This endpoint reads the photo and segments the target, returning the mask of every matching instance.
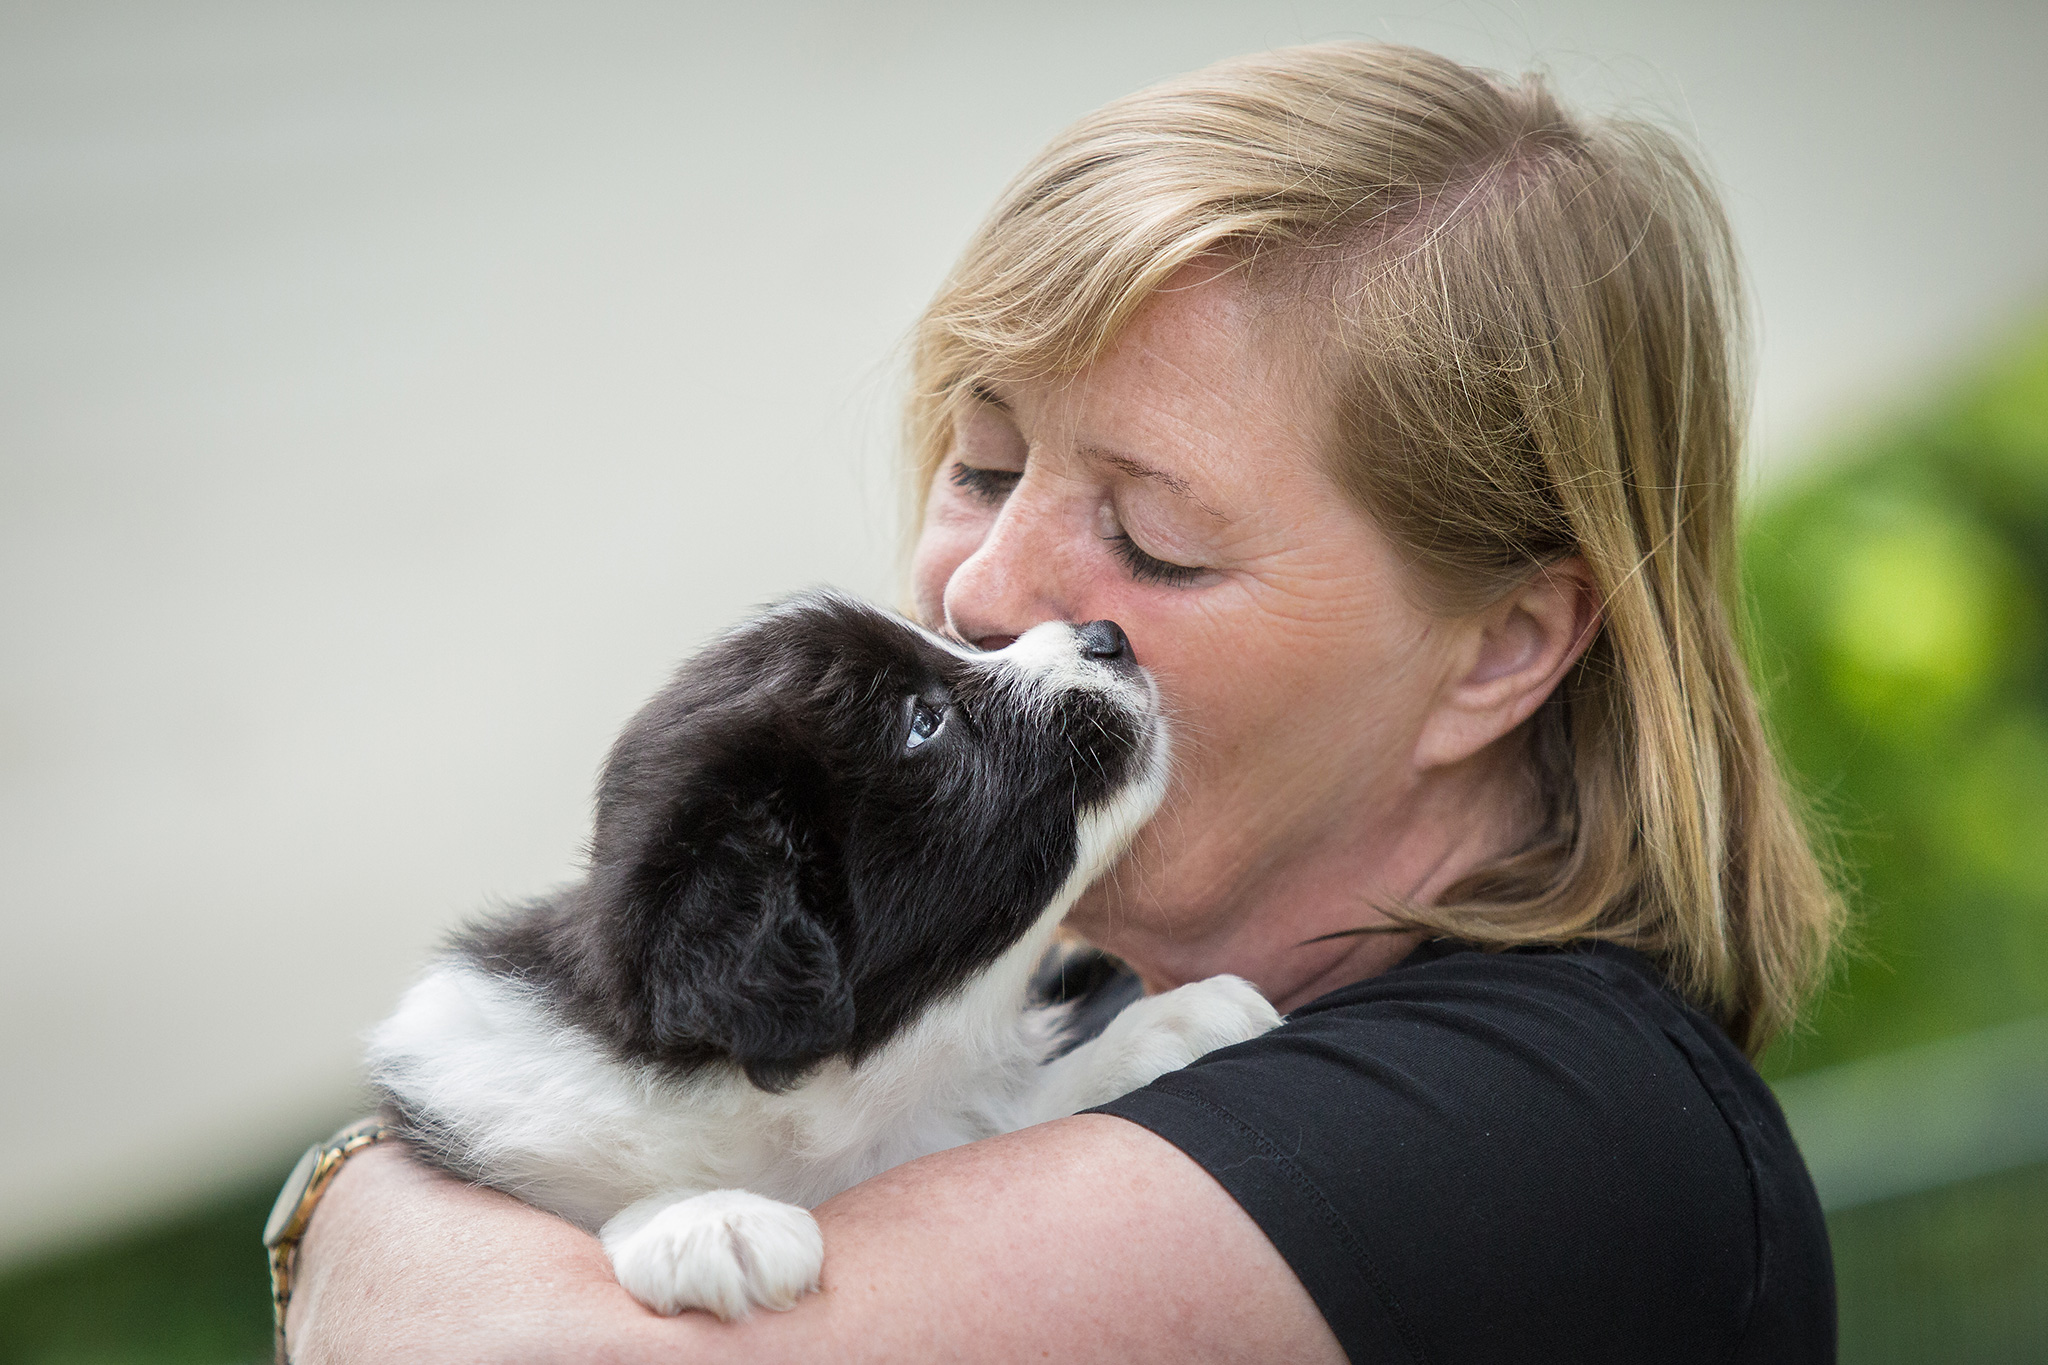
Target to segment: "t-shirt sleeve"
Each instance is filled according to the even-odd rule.
[[[1755,1195],[1743,1152],[1715,1100],[1664,1027],[1608,981],[1562,956],[1526,959],[1467,953],[1378,977],[1299,1011],[1268,1036],[1222,1050],[1098,1109],[1150,1129],[1194,1159],[1236,1199],[1285,1257],[1353,1361],[1726,1361],[1737,1358],[1757,1278]]]

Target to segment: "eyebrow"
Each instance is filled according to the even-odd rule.
[[[1090,444],[1081,444],[1076,449],[1081,455],[1106,464],[1131,476],[1155,483],[1220,521],[1227,521],[1228,517],[1202,500],[1188,481],[1179,476],[1146,464],[1118,451]],[[1006,412],[1010,411],[1008,403],[985,381],[977,381],[968,387],[972,399]]]
[[[1226,516],[1202,500],[1189,482],[1179,476],[1146,464],[1120,452],[1094,445],[1084,444],[1077,447],[1078,453],[1114,468],[1131,476],[1155,483],[1190,503],[1217,520],[1229,520]]]

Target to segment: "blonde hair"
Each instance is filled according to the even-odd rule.
[[[1734,503],[1740,435],[1739,302],[1731,237],[1713,193],[1673,137],[1643,123],[1573,118],[1534,77],[1511,83],[1424,52],[1386,44],[1330,43],[1231,60],[1116,101],[1069,128],[1010,186],[919,324],[909,427],[917,507],[949,449],[953,413],[975,385],[1075,372],[1103,353],[1146,299],[1187,262],[1222,253],[1296,314],[1337,387],[1341,435],[1329,471],[1406,553],[1422,600],[1445,613],[1476,609],[1570,555],[1584,558],[1603,604],[1599,634],[1529,728],[1544,821],[1532,843],[1463,879],[1435,904],[1394,909],[1405,922],[1495,947],[1601,938],[1640,948],[1753,1054],[1786,1027],[1820,976],[1843,919],[1840,901],[1818,863],[1769,745],[1739,647]]]

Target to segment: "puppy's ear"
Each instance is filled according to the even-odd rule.
[[[786,821],[760,802],[743,802],[661,850],[652,850],[627,873],[626,965],[645,1036],[655,1052],[680,1059],[724,1056],[740,1063],[754,1084],[772,1090],[785,1088],[815,1063],[847,1047],[854,1033],[854,1005],[836,944],[804,897],[799,846]]]

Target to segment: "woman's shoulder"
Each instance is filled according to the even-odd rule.
[[[1425,943],[1394,969],[1325,994],[1287,1014],[1279,1030],[1212,1054],[1157,1083],[1164,1091],[1243,1096],[1247,1102],[1305,1106],[1303,1118],[1327,1114],[1332,1103],[1401,1112],[1428,1096],[1429,1115],[1449,1125],[1509,1102],[1571,1112],[1579,1123],[1628,1129],[1667,1141],[1670,1127],[1737,1130],[1783,1123],[1769,1089],[1721,1029],[1677,994],[1649,958],[1627,948],[1596,942],[1498,952],[1443,938]],[[1057,993],[1073,1004],[1082,1037],[1137,994],[1135,979],[1086,960],[1063,978],[1082,987]],[[1290,1080],[1313,1073],[1313,1104]]]
[[[1831,1359],[1832,1301],[1824,1227],[1808,1179],[1768,1088],[1718,1028],[1676,996],[1647,958],[1608,944],[1497,953],[1443,941],[1426,945],[1398,968],[1311,1001],[1265,1037],[1221,1051],[1103,1108],[1149,1128],[1201,1163],[1262,1224],[1348,1345],[1399,1340],[1418,1358],[1544,1359],[1551,1340],[1560,1358],[1751,1359]]]
[[[1643,956],[1611,945],[1589,944],[1554,950],[1490,952],[1439,940],[1391,971],[1332,992],[1290,1012],[1279,1029],[1167,1075],[1137,1096],[1214,1107],[1283,1144],[1295,1137],[1376,1144],[1390,1137],[1407,1152],[1381,1158],[1423,1177],[1448,1166],[1540,1167],[1565,1180],[1591,1163],[1673,1168],[1672,1173],[1739,1175],[1750,1163],[1758,1133],[1782,1124],[1767,1086],[1714,1024],[1682,1001]],[[1733,1188],[1731,1181],[1694,1180],[1713,1189]]]
[[[1701,1063],[1708,1057],[1744,1076],[1755,1074],[1724,1031],[1679,995],[1651,959],[1631,949],[1603,942],[1583,942],[1554,947],[1493,950],[1442,939],[1427,942],[1391,971],[1335,990],[1293,1011],[1287,1022],[1315,1035],[1370,1036],[1375,1046],[1405,1046],[1463,1052],[1504,1052],[1533,1063],[1541,1047],[1563,1048],[1588,1067],[1608,1063],[1627,1066],[1632,1077],[1644,1079],[1637,1068],[1685,1057]],[[1753,1097],[1768,1100],[1768,1089],[1758,1082]]]

